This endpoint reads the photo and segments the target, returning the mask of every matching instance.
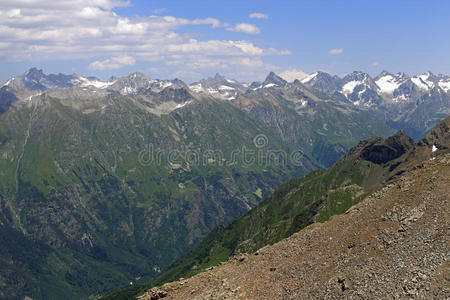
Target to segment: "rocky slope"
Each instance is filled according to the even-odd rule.
[[[244,299],[360,299],[388,298],[399,299],[445,299],[450,293],[448,237],[449,218],[450,154],[445,153],[406,172],[383,188],[349,209],[346,214],[335,216],[325,223],[316,223],[272,246],[264,247],[252,255],[242,255],[234,257],[222,264],[188,279],[181,279],[150,290],[138,299]]]

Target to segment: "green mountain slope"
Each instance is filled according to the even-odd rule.
[[[382,186],[394,176],[401,174],[404,170],[418,165],[425,160],[432,159],[435,155],[448,152],[450,148],[450,117],[446,118],[436,128],[417,144],[402,131],[387,139],[377,138],[362,141],[326,171],[315,171],[300,179],[294,179],[283,185],[260,204],[245,215],[226,226],[220,226],[208,235],[202,242],[186,255],[167,268],[151,285],[158,285],[184,277],[189,277],[207,268],[225,260],[232,255],[244,252],[252,252],[266,245],[275,243],[314,222],[328,220],[332,215],[344,213],[347,209]],[[146,285],[112,294],[112,298],[125,299],[131,295],[135,295],[147,289],[150,285]]]
[[[246,213],[288,178],[299,177],[314,169],[328,165],[335,157],[363,137],[391,132],[387,126],[357,109],[333,104],[332,98],[323,99],[309,92],[305,94],[277,94],[275,90],[267,94],[248,95],[232,103],[193,94],[185,88],[167,88],[159,92],[149,90],[133,96],[110,94],[100,97],[76,97],[79,90],[75,89],[48,91],[27,101],[19,101],[0,114],[0,226],[5,238],[14,242],[2,244],[0,274],[1,297],[31,297],[35,299],[77,299],[102,294],[133,282],[148,282],[157,276],[161,270],[193,248],[209,231]],[[270,150],[301,154],[282,163],[269,155]],[[245,149],[263,160],[247,161],[245,157],[232,154]],[[300,112],[296,104],[306,96],[311,104],[307,112]],[[296,86],[288,93],[298,93],[304,87]],[[326,118],[334,122],[325,126],[321,122]],[[263,137],[262,145],[256,143],[255,137]],[[358,125],[365,119],[365,126]]]

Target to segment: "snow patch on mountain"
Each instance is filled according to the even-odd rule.
[[[188,104],[192,103],[192,100],[179,104],[177,104],[174,109],[178,109],[183,107],[187,105]]]
[[[393,102],[397,102],[408,101],[408,97],[407,96],[402,94],[403,95],[400,95],[396,97],[392,98]]]
[[[411,77],[412,82],[418,87],[423,90],[428,90],[429,88],[429,86],[419,77],[413,77],[412,79]]]
[[[213,94],[218,94],[219,92],[219,91],[215,89],[210,88],[206,91],[208,91],[208,93]]]
[[[358,81],[354,80],[347,83],[342,87],[342,93],[347,96],[347,95],[352,94],[355,88],[359,85],[363,84],[363,82],[362,81]]]
[[[11,85],[10,84],[14,79],[14,77],[13,77],[10,79],[1,86],[2,87],[7,86]]]
[[[199,84],[193,84],[188,87],[193,91],[197,93],[203,92],[204,90],[201,83],[197,83]]]
[[[219,90],[235,90],[235,88],[229,86],[223,85],[222,84],[219,88]]]
[[[173,83],[168,81],[160,81],[159,84],[161,89],[164,89],[173,85]]]
[[[102,89],[106,89],[109,86],[115,83],[116,81],[109,82],[105,82],[95,79],[89,79],[85,77],[81,76],[78,77],[78,78],[71,81],[73,85],[79,85],[82,87],[92,86],[96,88]]]
[[[428,90],[434,87],[436,85],[430,80],[429,80],[431,76],[431,73],[429,72],[426,73],[412,78],[411,79],[416,86],[423,90]]]
[[[30,103],[31,101],[34,97],[42,95],[42,92],[38,92],[38,93],[32,95],[27,98],[27,99]]]
[[[445,92],[449,92],[450,90],[450,79],[449,81],[441,80],[440,80],[438,84]]]
[[[302,80],[301,81],[302,83],[306,83],[310,81],[315,78],[318,74],[318,72],[315,72],[313,73]]]
[[[394,76],[390,75],[387,75],[380,78],[376,81],[375,82],[380,89],[381,92],[387,94],[391,94],[398,88],[400,84],[399,84]]]
[[[279,86],[273,83],[269,83],[269,84],[264,85],[264,88],[268,88],[277,86]]]

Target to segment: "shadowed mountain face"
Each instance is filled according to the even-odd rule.
[[[409,150],[414,147],[414,141],[402,131],[395,135],[385,140],[381,139],[364,148],[361,152],[361,158],[376,164],[383,164],[393,160],[399,157],[404,154]]]
[[[0,255],[0,282],[6,282],[0,297],[17,297],[77,299],[104,293],[133,282],[148,282],[158,275],[161,270],[190,250],[211,230],[244,214],[289,178],[300,177],[312,170],[328,166],[360,140],[369,136],[390,134],[394,131],[370,114],[346,103],[338,103],[326,95],[310,89],[299,83],[287,84],[273,76],[271,84],[286,84],[283,88],[272,86],[237,93],[234,101],[212,96],[210,92],[198,93],[179,81],[157,81],[136,73],[124,78],[112,78],[106,82],[93,78],[76,75],[55,77],[33,70],[0,88],[18,98],[0,115],[0,226],[4,237],[14,241],[2,244]]]
[[[336,163],[326,171],[315,171],[300,179],[292,180],[282,186],[245,215],[226,226],[220,226],[211,233],[197,246],[185,256],[174,263],[161,274],[153,284],[157,285],[183,277],[188,277],[225,260],[232,255],[240,253],[250,253],[262,247],[275,243],[312,223],[326,221],[333,215],[343,213],[349,208],[407,171],[420,165],[425,161],[434,160],[437,156],[448,152],[450,144],[450,116],[439,124],[423,139],[417,144],[402,131],[386,139],[377,137],[361,141]],[[135,288],[133,292],[138,293],[139,288]],[[141,292],[148,286],[140,287]]]

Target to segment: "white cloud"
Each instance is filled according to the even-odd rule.
[[[249,16],[249,18],[262,19],[268,19],[268,15],[263,13],[258,13],[254,12],[256,13],[251,13]]]
[[[380,66],[380,63],[377,61],[376,61],[372,63],[372,66],[376,67]]]
[[[279,76],[289,82],[292,82],[297,79],[300,80],[307,77],[308,75],[308,74],[300,70],[294,69],[295,68],[290,68],[286,70],[279,74]]]
[[[153,12],[155,14],[160,14],[168,10],[165,8],[157,8],[159,9],[154,9]]]
[[[136,61],[133,57],[124,55],[122,56],[112,57],[112,58],[101,61],[96,61],[92,62],[89,66],[90,69],[95,70],[108,70],[119,69],[125,66],[127,66],[134,65]]]
[[[232,31],[241,32],[249,34],[258,34],[260,33],[260,29],[256,26],[252,24],[246,23],[239,23],[241,24],[237,24],[235,27],[231,27],[227,28],[227,30]]]
[[[61,0],[57,1],[43,0],[0,0],[2,8],[0,12],[0,58],[9,61],[31,61],[87,59],[93,61],[89,67],[98,70],[116,69],[125,66],[134,64],[138,61],[147,61],[160,65],[173,66],[172,70],[165,70],[172,73],[192,67],[198,70],[215,68],[223,70],[233,69],[234,71],[259,72],[265,71],[269,65],[263,61],[264,56],[290,55],[290,51],[261,47],[248,40],[203,40],[181,33],[183,27],[192,26],[209,26],[218,30],[224,29],[252,34],[260,33],[260,29],[252,24],[241,23],[230,29],[228,24],[215,18],[191,19],[157,15],[125,17],[117,14],[113,9],[119,7],[131,5],[131,1],[115,0]]]
[[[332,55],[338,55],[343,53],[343,49],[341,48],[335,48],[337,49],[333,49],[329,50],[329,54]]]

